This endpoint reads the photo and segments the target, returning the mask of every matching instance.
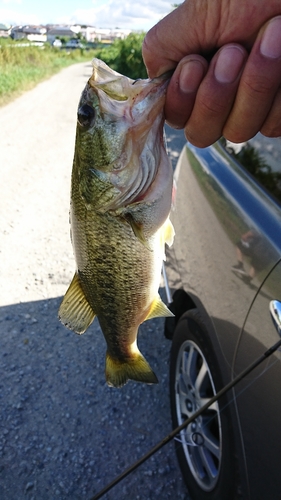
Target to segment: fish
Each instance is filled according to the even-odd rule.
[[[162,264],[165,257],[165,244],[171,245],[174,237],[174,230],[169,218],[171,207],[173,180],[173,172],[165,147],[163,135],[164,117],[163,111],[168,80],[167,76],[150,79],[133,80],[113,70],[100,60],[93,59],[93,72],[83,91],[78,105],[76,137],[71,182],[70,221],[72,242],[76,264],[76,272],[60,306],[58,314],[60,320],[64,325],[78,334],[84,333],[97,315],[107,346],[105,361],[105,376],[108,386],[121,387],[129,380],[151,384],[159,382],[156,375],[137,347],[137,337],[139,326],[148,319],[173,315],[158,294]]]

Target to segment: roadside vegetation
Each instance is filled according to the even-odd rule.
[[[68,52],[54,48],[47,44],[42,47],[32,46],[26,46],[22,40],[19,42],[14,42],[10,40],[5,40],[5,44],[1,39],[0,44],[0,106],[6,103],[24,91],[32,88],[39,82],[57,72],[64,67],[74,63],[89,59],[91,56],[89,52],[86,54],[79,50]]]
[[[51,47],[48,43],[41,47],[27,45],[23,40],[16,42],[9,39],[0,39],[0,106],[5,104],[21,93],[32,88],[39,82],[49,77],[63,68],[72,64],[85,61],[89,61],[95,57],[102,59],[115,70],[134,79],[147,77],[145,67],[142,60],[141,49],[144,34],[131,34],[124,40],[117,40],[112,44],[108,46],[87,50],[81,49],[77,49],[69,51]]]
[[[133,79],[142,78],[147,78],[147,73],[142,57],[142,44],[145,34],[145,33],[138,34],[136,33],[132,33],[124,40],[116,40],[111,46],[95,50],[95,57],[101,59],[113,69],[116,71]]]

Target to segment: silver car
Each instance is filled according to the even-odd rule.
[[[169,286],[172,293],[171,308],[176,316],[165,321],[165,335],[172,339],[170,373],[170,388],[172,417],[174,428],[181,424],[280,338],[281,294],[281,138],[269,139],[259,134],[255,138],[244,144],[234,144],[222,139],[209,148],[201,149],[188,144],[184,147],[175,169],[175,195],[172,219],[176,234],[174,245],[169,251],[166,266]],[[179,433],[175,442],[179,463],[191,497],[195,500],[232,500],[236,499],[281,500],[281,373],[280,352],[277,351],[194,421]]]

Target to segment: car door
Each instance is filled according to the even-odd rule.
[[[250,498],[256,500],[264,500],[268,498],[272,500],[280,500],[281,496],[280,452],[281,448],[281,354],[278,350],[237,385],[234,391],[236,407],[243,437],[245,458],[249,483]],[[239,373],[247,366],[266,351],[269,347],[277,342],[280,337],[270,315],[270,303],[276,300],[281,303],[281,262],[279,262],[269,274],[260,288],[252,305],[239,339],[233,372],[233,376]]]
[[[188,403],[197,409],[200,394],[192,397],[193,386],[181,384],[181,380],[189,380],[193,375],[188,364],[184,364],[185,356],[193,359],[195,353],[211,376],[217,391],[237,375],[279,338],[270,316],[269,305],[273,299],[281,301],[280,259],[281,255],[281,141],[264,138],[260,134],[248,143],[236,145],[222,139],[209,148],[201,149],[188,144],[179,159],[175,174],[176,189],[175,206],[172,218],[176,233],[175,242],[168,257],[168,277],[173,290],[173,305],[177,323],[171,353],[171,388],[172,414],[174,427],[189,416]],[[208,442],[197,455],[187,439],[183,438],[183,446],[177,445],[179,461],[189,489],[193,488],[193,498],[212,499],[237,498],[236,493],[248,500],[281,499],[281,490],[277,457],[281,455],[281,436],[277,424],[280,413],[277,382],[281,377],[279,371],[279,352],[272,359],[276,363],[265,371],[257,370],[238,385],[221,405],[222,413],[228,411],[226,419],[229,429],[221,425],[223,437],[217,439],[223,451],[215,474],[203,464],[208,450]],[[236,489],[227,490],[229,479],[227,473],[237,466],[230,461],[232,457],[237,458],[238,470],[235,480]],[[203,484],[201,476],[214,478]],[[228,444],[224,439],[225,435],[232,437]],[[219,373],[223,382],[214,380]],[[205,432],[201,424],[199,435]],[[227,496],[222,496],[222,491],[227,491]],[[203,322],[198,320],[198,311]]]

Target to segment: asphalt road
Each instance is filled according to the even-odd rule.
[[[163,321],[159,319],[146,322],[140,329],[139,340],[140,348],[157,374],[159,385],[148,386],[131,382],[121,389],[107,388],[104,377],[105,344],[97,319],[83,336],[78,336],[62,327],[57,318],[57,310],[75,269],[69,234],[68,216],[70,179],[73,153],[77,102],[91,70],[90,64],[79,64],[68,68],[25,94],[0,110],[0,164],[1,172],[0,195],[0,436],[0,500],[89,499],[116,476],[144,454],[171,431],[168,384],[170,342],[163,337]],[[188,496],[175,456],[174,443],[170,443],[103,497],[107,500],[164,500],[168,499],[187,500]],[[173,164],[184,142],[183,134],[167,129],[167,142]]]

